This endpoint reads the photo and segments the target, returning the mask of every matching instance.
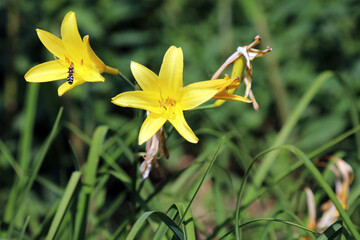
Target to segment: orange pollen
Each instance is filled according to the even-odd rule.
[[[164,100],[162,99],[157,101],[159,102],[161,108],[163,108],[163,114],[166,115],[167,118],[171,118],[175,115],[176,107],[177,102],[174,100],[168,97]]]

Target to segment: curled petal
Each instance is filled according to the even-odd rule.
[[[159,77],[153,72],[144,66],[140,64],[135,62],[131,62],[131,65],[130,65],[132,73],[137,82],[141,88],[142,90],[146,91],[159,92]]]
[[[26,81],[31,82],[47,82],[66,78],[68,74],[67,72],[68,70],[61,62],[57,60],[53,60],[53,61],[46,62],[38,65],[30,69],[25,75],[25,77]]]
[[[62,40],[54,35],[46,31],[39,29],[37,29],[37,34],[40,40],[47,49],[58,58],[63,59],[67,56],[67,53],[63,44]]]
[[[152,92],[136,91],[133,91],[129,92],[125,92],[118,95],[113,98],[112,99],[112,103],[113,103],[119,106],[137,108],[147,110],[153,113],[162,113],[162,109],[160,107],[157,96],[159,94]]]
[[[307,202],[309,214],[307,226],[310,229],[314,230],[316,227],[316,214],[315,199],[313,193],[310,188],[306,187],[305,189],[306,193]]]
[[[253,102],[249,99],[245,98],[244,97],[229,93],[223,92],[220,93],[215,95],[214,98],[215,99],[217,99],[229,101],[229,100],[232,101],[237,101],[242,102],[249,103]]]
[[[142,144],[151,138],[161,127],[166,122],[166,118],[162,117],[162,115],[154,113],[150,113],[147,117],[142,126],[140,130],[138,142],[140,146]]]
[[[174,118],[170,119],[169,120],[171,124],[172,124],[182,137],[183,137],[188,141],[192,143],[197,143],[199,139],[196,136],[187,123],[185,119],[182,111],[178,111],[175,116]]]

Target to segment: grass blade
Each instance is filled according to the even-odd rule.
[[[300,118],[302,114],[313,98],[322,85],[329,79],[333,76],[333,72],[326,71],[319,75],[308,89],[295,108],[295,109],[280,131],[275,140],[273,146],[277,146],[285,143],[285,141]],[[264,180],[270,168],[275,160],[277,155],[277,151],[274,151],[265,158],[262,163],[258,168],[253,180],[256,186],[261,186],[261,184]]]
[[[245,207],[257,199],[268,190],[281,181],[287,176],[305,164],[302,162],[296,162],[285,172],[280,175],[277,176],[268,183],[267,186],[262,187],[243,204]],[[329,149],[333,146],[347,138],[357,132],[360,131],[360,125],[342,134],[321,146],[310,153],[309,152],[308,157],[312,159],[313,158],[323,153]]]
[[[360,236],[346,211],[343,209],[331,187],[329,186],[316,167],[306,155],[299,149],[293,146],[289,145],[284,145],[272,148],[271,148],[264,151],[257,155],[251,163],[245,174],[241,185],[239,194],[237,202],[235,218],[235,226],[240,226],[240,208],[244,187],[252,167],[256,161],[258,159],[262,156],[272,151],[280,149],[286,149],[291,152],[300,159],[303,163],[308,169],[311,174],[317,181],[322,188],[326,193],[337,209],[341,217],[345,223],[349,230],[353,235],[356,240],[360,240]],[[236,239],[240,239],[239,229],[235,228]]]
[[[57,232],[64,217],[66,210],[69,208],[70,202],[76,192],[77,191],[75,191],[80,181],[81,173],[77,171],[73,172],[65,190],[64,194],[57,209],[56,213],[52,222],[48,233],[46,237],[47,240],[54,239],[55,236]]]
[[[257,218],[241,224],[241,225],[238,226],[238,228],[241,228],[245,226],[250,224],[259,222],[264,221],[269,221],[276,222],[284,224],[301,229],[307,231],[311,232],[315,234],[319,234],[319,233],[315,231],[302,226],[292,222],[285,220],[273,218]],[[229,235],[233,233],[235,231],[233,230],[232,230],[220,238],[219,239],[219,240],[224,239]]]
[[[343,228],[342,221],[338,221],[334,223],[323,232],[317,239],[318,240],[332,240],[334,239],[342,233]]]
[[[90,150],[87,161],[84,171],[84,178],[77,209],[75,224],[75,228],[74,239],[85,239],[85,235],[86,227],[88,219],[88,214],[90,202],[90,197],[95,185],[96,181],[96,176],[98,165],[100,155],[102,151],[103,144],[108,128],[107,126],[100,126],[96,128],[93,138],[91,142]]]
[[[154,240],[160,240],[164,239],[164,237],[168,229],[167,225],[166,225],[163,221],[158,228],[154,236]],[[178,215],[179,211],[176,207],[176,206],[174,203],[168,210],[166,214],[168,217],[174,220],[177,215]]]
[[[59,128],[59,125],[63,110],[63,108],[60,108],[56,119],[52,129],[44,144],[43,144],[35,158],[32,168],[29,175],[18,180],[16,185],[13,186],[19,190],[15,191],[11,191],[7,206],[6,207],[5,218],[7,223],[11,221],[10,226],[8,232],[11,236],[11,232],[14,226],[15,222],[13,218],[15,219],[19,211],[19,206],[21,206],[26,196],[30,190],[37,176],[39,170],[43,162],[52,142],[54,140]]]
[[[18,177],[23,177],[24,174],[21,168],[18,164],[14,158],[11,154],[10,150],[7,147],[0,138],[0,151],[4,157],[5,161],[6,160],[16,173]]]
[[[191,206],[195,198],[203,183],[206,177],[214,163],[217,157],[217,155],[223,142],[225,138],[223,138],[219,144],[211,161],[202,178],[191,199],[186,209],[185,210],[183,215],[180,221],[180,224],[183,224],[183,221],[185,217],[187,212]]]
[[[150,212],[146,212],[136,221],[126,239],[127,240],[133,240],[141,229],[142,226],[147,219],[151,216],[155,216],[158,218],[170,228],[173,232],[175,237],[176,237],[181,240],[185,240],[184,234],[174,221],[173,221],[165,214],[161,212],[155,211],[148,211]]]
[[[185,237],[185,239],[189,240],[196,239],[195,228],[195,227],[192,214],[190,209],[184,204],[186,203],[176,203],[171,207],[176,209],[179,216],[183,221],[180,221],[181,225],[182,224]]]
[[[19,162],[20,165],[23,171],[27,170],[30,163],[31,150],[31,146],[34,124],[35,117],[36,111],[36,106],[39,88],[39,84],[30,83],[27,88],[25,104],[25,112],[24,127],[21,135],[19,153],[18,151]]]
[[[27,216],[27,217],[23,226],[20,234],[19,239],[20,240],[24,239],[26,229],[29,223],[30,217],[31,216]]]

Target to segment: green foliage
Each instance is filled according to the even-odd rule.
[[[0,68],[2,79],[0,86],[0,207],[0,239],[177,239],[298,239],[304,236],[321,239],[359,239],[360,219],[360,124],[359,119],[360,33],[357,29],[360,21],[360,5],[354,0],[335,1],[243,0],[196,1],[184,0],[165,1],[159,0],[132,1],[128,0],[72,1],[61,0],[13,1],[0,1],[0,49]],[[184,54],[184,85],[208,79],[237,47],[249,44],[258,33],[262,38],[262,50],[267,44],[274,50],[265,56],[254,60],[252,89],[260,106],[258,113],[249,104],[229,102],[220,107],[187,112],[185,118],[200,140],[196,146],[186,142],[166,123],[165,130],[170,156],[169,160],[159,159],[159,167],[152,171],[148,180],[141,180],[139,169],[145,147],[137,145],[138,132],[145,115],[142,111],[118,107],[109,102],[118,93],[134,89],[122,77],[105,75],[106,83],[86,83],[68,92],[61,99],[57,95],[58,82],[37,84],[26,83],[23,77],[27,70],[41,62],[52,60],[53,56],[43,47],[34,30],[40,28],[59,36],[61,21],[69,10],[75,11],[81,36],[88,34],[94,50],[107,65],[117,67],[125,77],[134,82],[129,66],[131,59],[158,73],[163,55],[170,45],[182,47]],[[335,197],[334,188],[335,174],[316,165],[319,158],[327,155],[340,156],[353,167],[354,179],[349,192],[348,211],[344,210]],[[336,206],[341,218],[321,233],[307,227],[308,209],[304,189],[306,185],[314,191],[318,218],[322,213],[319,206],[330,198]]]

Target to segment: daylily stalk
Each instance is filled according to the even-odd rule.
[[[192,143],[197,143],[198,139],[187,123],[184,117],[183,111],[189,110],[195,108],[213,97],[220,92],[224,91],[227,87],[234,86],[240,80],[227,78],[216,80],[211,80],[194,83],[183,88],[183,54],[182,49],[171,46],[165,54],[160,71],[159,76],[144,66],[135,62],[131,62],[131,70],[142,91],[132,91],[122,93],[111,99],[113,103],[120,106],[137,108],[146,110],[150,112],[147,117],[140,130],[138,141],[140,145],[151,138],[164,124],[168,120],[182,136],[188,141]]]
[[[54,55],[55,59],[51,61],[40,64],[30,69],[25,75],[26,82],[45,82],[66,79],[68,80],[58,88],[58,95],[61,96],[69,90],[85,82],[105,82],[105,78],[100,74],[104,72],[115,75],[120,72],[116,69],[105,65],[98,57],[92,49],[89,42],[89,36],[85,36],[82,40],[78,30],[74,12],[69,12],[65,16],[61,26],[61,39],[46,31],[38,29],[36,30],[40,40],[49,51]]]

